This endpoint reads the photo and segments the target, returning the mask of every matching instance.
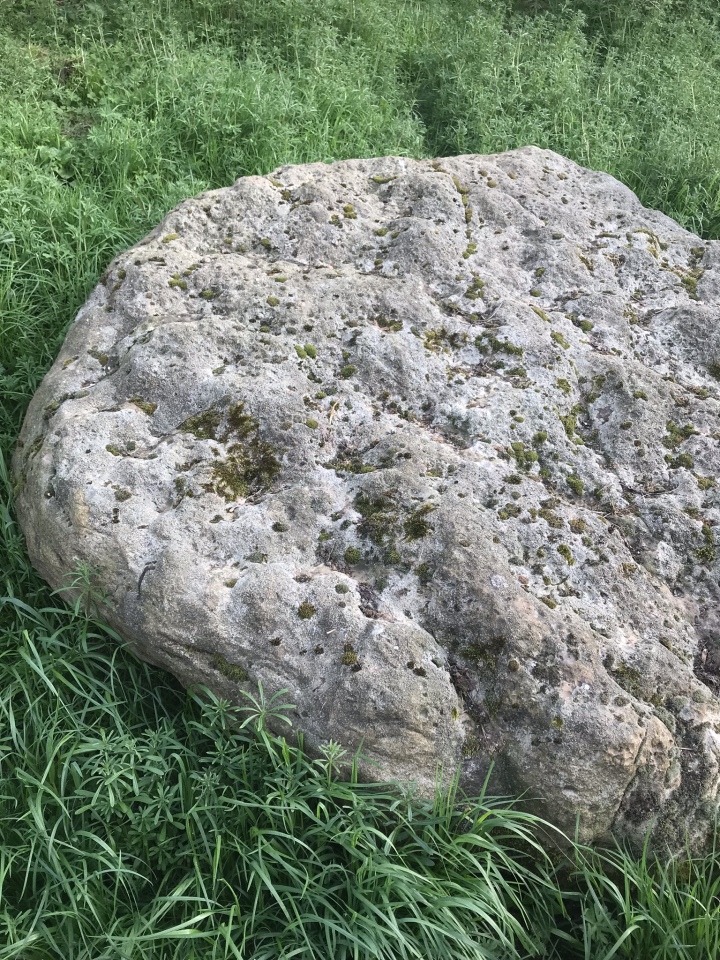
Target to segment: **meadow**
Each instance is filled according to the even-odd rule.
[[[709,960],[720,955],[720,848],[703,859],[658,860],[635,850],[574,848],[564,857],[550,853],[535,819],[515,806],[513,798],[462,797],[452,788],[425,802],[389,784],[359,784],[353,760],[332,743],[318,760],[267,731],[270,715],[293,722],[292,705],[255,690],[240,713],[203,691],[184,691],[173,678],[136,660],[105,625],[90,571],[76,570],[72,604],[47,588],[30,567],[14,513],[9,463],[25,410],[74,316],[112,257],[141,238],[180,200],[248,174],[266,174],[281,164],[397,154],[421,158],[501,151],[535,143],[619,178],[641,197],[705,239],[720,239],[720,12],[713,0],[156,0],[0,0],[0,806],[0,960],[517,960],[534,957],[552,960]]]

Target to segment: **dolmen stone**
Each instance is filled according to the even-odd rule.
[[[145,239],[115,259],[80,312],[28,411],[14,461],[18,514],[33,565],[54,588],[63,586],[78,563],[87,564],[110,602],[105,617],[140,657],[241,706],[257,684],[297,705],[294,723],[314,753],[330,740],[362,753],[361,776],[414,783],[425,794],[460,769],[460,788],[470,795],[482,790],[523,797],[532,810],[588,842],[616,837],[639,843],[650,828],[658,844],[704,848],[714,831],[720,773],[720,623],[718,550],[720,441],[720,243],[703,241],[640,200],[616,179],[534,146],[499,154],[424,160],[390,157],[280,167],[269,176],[248,176],[180,204]]]

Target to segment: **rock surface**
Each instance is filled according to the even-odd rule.
[[[240,703],[238,688],[286,689],[311,749],[331,739],[372,759],[365,776],[411,780],[430,792],[440,763],[448,776],[461,764],[463,789],[478,792],[494,760],[491,789],[528,796],[537,811],[570,832],[579,814],[581,839],[640,838],[653,823],[657,841],[677,845],[686,829],[697,848],[707,842],[718,803],[720,736],[717,525],[720,454],[720,243],[707,243],[640,203],[626,186],[548,151],[530,147],[498,155],[418,161],[394,157],[286,167],[183,202],[147,238],[115,260],[70,329],[61,352],[30,405],[14,464],[18,512],[32,560],[53,587],[61,586],[78,560],[91,565],[112,603],[109,620],[143,658]]]

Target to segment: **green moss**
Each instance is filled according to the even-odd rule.
[[[524,352],[522,347],[515,345],[508,341],[502,341],[487,331],[477,337],[474,342],[477,349],[484,354],[501,352],[508,354],[521,356]]]
[[[540,446],[547,441],[547,431],[539,431],[535,433],[532,441],[534,446]]]
[[[665,460],[668,465],[669,469],[677,469],[684,468],[689,470],[693,470],[694,462],[692,456],[686,453],[682,453],[674,457],[667,455],[665,456]]]
[[[550,317],[544,310],[534,305],[531,305],[531,309],[543,320],[548,323],[552,321]]]
[[[374,232],[376,236],[380,236],[380,237],[384,236],[389,232],[388,228],[380,228],[374,231]]]
[[[419,580],[420,584],[423,586],[427,586],[432,580],[434,576],[434,571],[427,562],[423,562],[416,567],[414,571]]]
[[[267,297],[266,301],[271,307],[275,307],[280,304],[280,300],[276,297],[271,295]]]
[[[103,367],[107,366],[109,362],[109,358],[108,354],[93,349],[87,351],[88,355],[99,362]]]
[[[224,416],[219,410],[212,408],[189,418],[180,425],[179,430],[192,433],[197,439],[216,440],[226,444],[229,440],[237,441],[228,446],[226,458],[215,461],[211,469],[212,482],[204,485],[204,489],[224,497],[228,502],[266,488],[270,485],[280,471],[280,464],[271,446],[260,438],[258,421],[244,413],[243,402],[229,408],[226,414],[227,427],[221,437],[218,432]]]
[[[162,242],[166,244],[178,239],[179,234],[175,233],[169,233],[162,238]]]
[[[394,320],[383,315],[378,315],[375,319],[377,324],[382,329],[391,332],[400,332],[403,328],[403,322],[400,320]]]
[[[280,464],[270,444],[255,435],[245,443],[232,445],[225,460],[215,462],[212,467],[212,490],[229,502],[248,495],[251,492],[264,490],[272,483],[280,471]]]
[[[298,606],[297,613],[299,618],[305,620],[312,618],[317,611],[316,607],[308,601],[304,601]]]
[[[272,246],[270,239],[266,237],[264,237],[259,240],[260,245],[265,249],[270,250]]]
[[[511,518],[516,518],[522,513],[522,508],[517,504],[508,502],[497,513],[498,518],[502,520],[507,520]]]
[[[225,658],[218,654],[215,654],[212,659],[213,665],[218,672],[231,681],[239,684],[249,680],[249,674],[242,666],[230,664]]]
[[[690,270],[683,270],[677,267],[674,271],[679,278],[682,285],[685,289],[691,299],[698,300],[697,291],[697,285],[704,272],[701,268]]]
[[[178,428],[179,431],[192,433],[198,439],[203,439],[217,440],[217,430],[222,420],[222,415],[220,411],[214,408],[210,408],[186,419]]]
[[[529,292],[531,296],[538,297],[542,296],[542,290],[539,288],[532,288]]]
[[[648,394],[643,390],[637,390],[633,392],[633,397],[636,399],[648,400]]]
[[[613,678],[621,688],[634,697],[639,699],[643,699],[643,688],[642,679],[640,671],[623,661],[615,665],[611,658],[606,658],[604,663]]]
[[[283,523],[279,521],[275,521],[272,525],[271,529],[275,532],[280,533],[285,533],[290,529],[288,525]]]
[[[186,280],[181,278],[177,273],[168,281],[168,285],[172,288],[178,288],[186,291],[188,285]]]
[[[335,585],[335,591],[339,594],[347,594],[350,589],[347,584],[343,583],[339,583]]]
[[[467,299],[474,300],[483,298],[484,292],[485,282],[475,275],[471,286],[467,288],[464,295]]]
[[[338,457],[324,464],[328,468],[334,469],[338,474],[349,473],[361,474],[365,473],[374,472],[377,468],[371,464],[364,463],[358,454],[344,457]]]
[[[415,509],[408,517],[404,523],[404,527],[405,539],[412,541],[420,539],[425,537],[433,531],[433,527],[427,522],[427,516],[437,508],[435,504],[427,503]]]
[[[570,343],[566,339],[561,332],[557,331],[551,331],[550,335],[552,340],[564,349],[570,349]]]
[[[119,502],[124,502],[131,498],[132,494],[129,490],[119,488],[114,491],[114,495],[115,499]]]
[[[585,520],[578,518],[574,518],[570,520],[569,525],[572,532],[579,535],[585,532],[587,525]]]
[[[486,641],[469,643],[461,649],[461,653],[464,659],[465,659],[476,667],[482,667],[488,670],[493,671],[497,669],[499,658],[506,644],[506,640],[503,636],[489,637]]]
[[[681,427],[677,425],[672,421],[668,420],[666,426],[667,434],[662,440],[663,445],[669,449],[674,450],[687,439],[692,436],[699,434],[693,424],[687,424]]]
[[[318,421],[312,418],[308,418],[305,422],[307,427],[314,430],[318,428]]]
[[[469,734],[465,739],[461,748],[461,752],[463,759],[471,759],[479,756],[482,752],[482,744],[478,737],[473,734]]]
[[[559,418],[564,428],[568,438],[572,439],[575,433],[577,422],[577,416],[571,412],[565,415],[560,415]]]
[[[355,652],[351,643],[346,643],[344,646],[344,651],[341,659],[341,663],[346,666],[355,666],[358,662],[358,658],[356,652]]]
[[[469,192],[469,187],[465,186],[457,177],[458,176],[453,175],[452,178],[454,184],[457,191],[461,196],[461,197],[465,197]]]
[[[568,396],[572,391],[571,385],[567,379],[563,378],[558,378],[556,381],[556,386],[560,389]]]
[[[546,271],[546,268],[541,266],[541,267],[536,268],[534,272],[534,276],[539,279],[543,276]]]
[[[361,553],[359,549],[351,546],[346,549],[344,553],[344,558],[346,563],[350,565],[354,565],[360,562],[361,558]]]
[[[352,377],[357,371],[357,367],[351,364],[347,364],[340,370],[340,375],[342,379],[348,379]]]
[[[381,546],[392,543],[398,518],[392,498],[385,496],[371,496],[361,493],[356,496],[354,503],[355,507],[363,519],[357,531],[376,545]]]
[[[469,242],[465,250],[462,255],[464,259],[468,259],[471,256],[476,253],[477,249],[477,242]]]
[[[538,516],[544,520],[551,527],[556,529],[564,527],[564,520],[550,509],[546,508],[538,509]]]
[[[527,449],[522,442],[518,441],[511,443],[509,450],[510,454],[520,468],[526,471],[530,469],[534,463],[538,461],[538,454],[533,450]]]
[[[571,474],[566,479],[567,484],[573,491],[578,496],[582,495],[584,488],[584,484],[581,478],[575,474]]]
[[[702,534],[704,542],[704,546],[695,553],[696,557],[704,564],[711,564],[716,558],[716,546],[714,534],[712,527],[708,524],[704,523],[702,529]]]
[[[567,544],[562,543],[557,547],[557,551],[570,566],[572,566],[575,564],[575,560],[569,547]]]
[[[147,401],[140,397],[130,397],[130,402],[136,406],[148,416],[152,416],[157,409],[157,404]]]
[[[357,214],[353,205],[349,203],[343,206],[343,214],[346,219],[357,219]]]
[[[249,562],[259,564],[263,564],[268,562],[268,554],[258,551],[254,551],[244,556],[244,559]]]
[[[373,175],[371,178],[372,181],[378,184],[384,184],[388,183],[392,181],[397,178],[394,176],[389,176]]]
[[[698,487],[702,490],[707,490],[716,487],[716,481],[714,478],[701,476],[696,475],[696,479]]]
[[[174,481],[173,485],[177,494],[178,494],[181,500],[184,497],[193,497],[194,495],[193,490],[189,488],[187,480],[184,476],[177,476]]]
[[[123,451],[116,445],[112,444],[108,444],[105,449],[114,456],[123,456]]]
[[[548,596],[543,596],[539,598],[541,602],[543,602],[547,607],[551,609],[555,609],[558,605],[556,601],[552,598]]]
[[[431,351],[436,352],[444,348],[458,349],[462,341],[461,333],[448,331],[444,326],[426,331],[424,335],[424,344],[426,348]]]

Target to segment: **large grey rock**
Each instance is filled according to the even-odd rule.
[[[16,455],[17,507],[33,562],[54,588],[79,560],[91,565],[111,601],[110,622],[143,657],[190,683],[201,682],[235,703],[260,680],[268,694],[286,687],[311,749],[331,739],[374,760],[365,776],[401,778],[431,791],[438,763],[449,776],[461,762],[463,788],[477,792],[494,760],[493,789],[527,795],[538,811],[571,832],[579,814],[581,838],[639,837],[654,822],[658,839],[676,845],[686,828],[695,847],[706,843],[718,803],[720,740],[717,525],[720,422],[720,243],[705,243],[660,213],[645,209],[626,186],[547,151],[530,147],[495,156],[416,161],[394,157],[286,167],[182,203],[147,238],[115,260],[70,329],[62,351],[31,403]]]

